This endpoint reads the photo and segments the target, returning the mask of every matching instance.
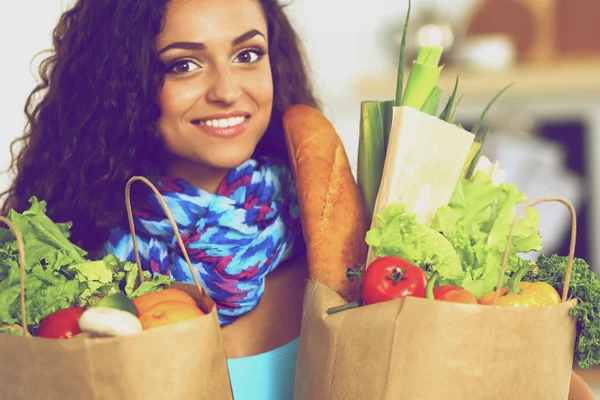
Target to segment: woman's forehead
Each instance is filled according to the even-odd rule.
[[[242,34],[255,29],[267,38],[267,23],[260,2],[256,0],[172,0],[167,5],[165,12],[165,23],[163,29],[157,38],[157,48],[161,49],[173,42],[187,41],[200,42],[210,46],[210,44],[229,43]]]

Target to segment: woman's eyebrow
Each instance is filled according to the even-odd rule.
[[[159,51],[158,54],[160,54],[166,51],[171,49],[196,50],[205,50],[207,46],[203,43],[199,42],[175,42],[168,45]],[[264,34],[257,30],[253,29],[247,32],[246,32],[232,40],[232,45],[235,46],[247,41],[256,36],[261,36],[266,39]]]

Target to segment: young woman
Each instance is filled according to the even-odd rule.
[[[97,257],[108,251],[133,261],[123,198],[125,184],[132,175],[152,176],[174,213],[197,272],[218,305],[235,399],[292,399],[297,340],[300,330],[301,304],[306,274],[296,198],[291,180],[281,126],[282,111],[291,104],[301,103],[319,107],[309,85],[296,35],[277,0],[78,0],[72,9],[64,14],[54,32],[54,53],[40,67],[42,82],[32,93],[26,105],[28,125],[13,163],[15,179],[5,196],[3,213],[13,208],[20,212],[27,208],[31,195],[48,202],[47,214],[57,222],[72,221],[72,240]],[[142,258],[156,272],[167,273],[184,282],[191,279],[157,201],[137,185],[134,203],[146,205],[135,217]],[[573,374],[570,399],[591,399],[594,395],[579,377]]]
[[[54,54],[41,65],[42,82],[33,92],[26,107],[29,123],[14,162],[15,179],[7,194],[3,209],[25,210],[32,195],[48,202],[48,215],[57,222],[72,221],[72,240],[97,257],[109,251],[124,259],[134,260],[124,204],[124,187],[130,176],[141,175],[154,179],[174,215],[197,273],[218,307],[235,399],[291,399],[306,271],[298,205],[286,154],[281,117],[286,107],[297,102],[318,107],[307,77],[298,39],[277,0],[79,0],[61,19],[54,32]],[[173,237],[173,232],[157,200],[137,183],[133,202],[140,207],[135,217],[141,256],[154,272],[169,274],[179,281],[191,282],[191,274]]]

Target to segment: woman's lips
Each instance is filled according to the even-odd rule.
[[[218,119],[214,119],[193,121],[194,125],[206,133],[212,136],[226,138],[238,136],[244,132],[249,122],[250,116],[239,116],[237,117],[224,118]]]

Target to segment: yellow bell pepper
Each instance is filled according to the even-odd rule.
[[[498,299],[496,305],[501,306],[528,307],[538,307],[559,304],[561,300],[560,296],[553,286],[545,282],[536,282],[532,283],[526,282],[521,282],[522,277],[528,272],[532,270],[536,266],[527,266],[516,272],[511,278],[507,287],[501,289],[501,295]],[[492,305],[495,294],[495,292],[491,292],[484,295],[479,301],[480,304]]]

